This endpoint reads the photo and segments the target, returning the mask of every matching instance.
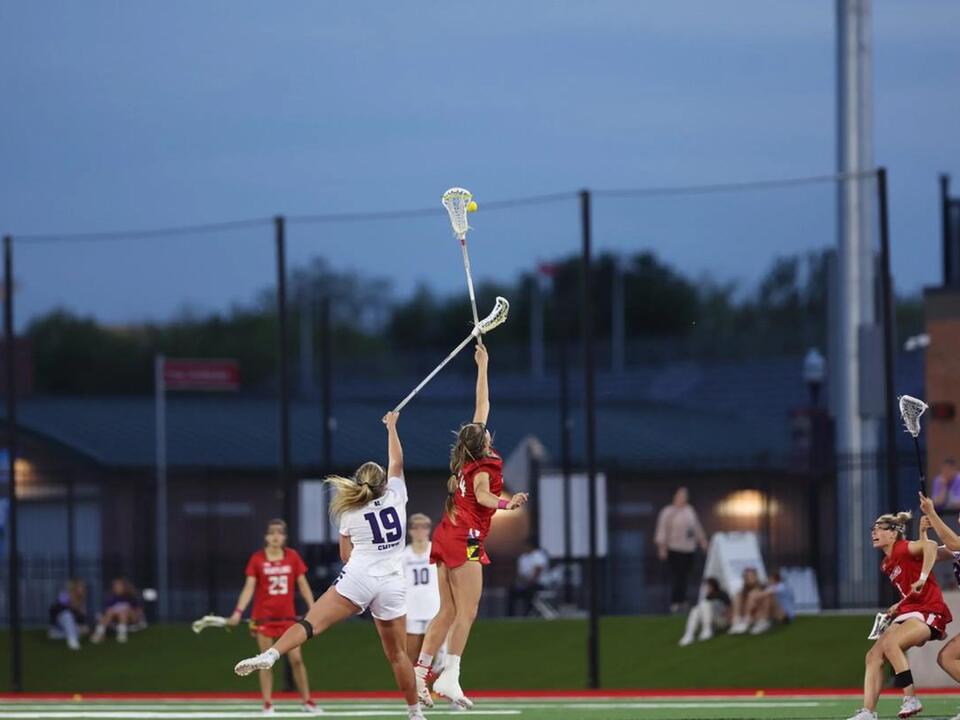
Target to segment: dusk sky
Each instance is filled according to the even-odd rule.
[[[0,233],[27,234],[139,229],[262,217],[431,207],[451,184],[471,188],[480,203],[470,244],[478,278],[511,277],[544,259],[576,251],[579,234],[575,201],[485,214],[483,202],[565,191],[685,185],[828,174],[835,170],[835,13],[833,0],[522,1],[432,2],[60,1],[2,1],[0,11]],[[913,292],[940,275],[937,175],[950,171],[960,196],[960,4],[952,0],[878,0],[874,3],[876,160],[890,169],[894,273],[899,289]],[[58,305],[115,322],[166,318],[187,307],[203,311],[249,300],[274,279],[271,226],[191,237],[46,244],[17,243],[18,323]],[[740,194],[596,201],[597,246],[625,252],[651,250],[690,275],[739,280],[747,288],[778,255],[830,246],[835,242],[834,187],[828,185]],[[336,267],[388,278],[399,296],[423,281],[443,293],[463,290],[462,267],[444,215],[362,224],[290,226],[290,264],[322,255]]]

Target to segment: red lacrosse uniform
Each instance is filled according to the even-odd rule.
[[[267,637],[278,638],[297,620],[295,605],[295,589],[296,581],[307,572],[307,568],[300,555],[293,549],[285,548],[282,559],[273,561],[267,559],[265,550],[259,550],[251,556],[246,568],[246,576],[256,578],[256,586],[252,616],[257,632]]]
[[[909,551],[909,542],[905,540],[897,540],[890,555],[881,564],[881,571],[888,576],[903,598],[893,622],[901,622],[913,618],[921,620],[931,628],[931,639],[940,640],[945,636],[946,628],[953,618],[943,598],[941,589],[934,575],[928,577],[921,592],[916,594],[911,594],[911,586],[919,580],[923,563],[922,556],[913,556]]]
[[[497,509],[483,506],[477,500],[474,490],[474,479],[477,473],[486,472],[489,476],[489,489],[492,494],[499,496],[503,489],[502,459],[495,454],[464,465],[458,476],[458,488],[454,495],[455,512],[453,520],[446,513],[433,534],[431,548],[431,563],[439,562],[451,568],[456,568],[469,561],[479,562],[485,566],[491,563],[482,543],[489,533],[491,520]]]

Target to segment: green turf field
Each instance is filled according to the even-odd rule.
[[[659,617],[611,617],[602,620],[601,680],[604,688],[693,688],[860,687],[864,654],[870,643],[864,638],[873,620],[864,616],[802,617],[793,624],[763,636],[722,637],[684,649],[675,645],[682,631],[682,619]],[[150,628],[131,636],[129,644],[119,645],[111,639],[96,647],[85,643],[81,652],[69,652],[63,643],[47,640],[43,631],[31,631],[24,635],[24,690],[40,692],[207,691],[254,691],[256,680],[236,678],[231,671],[236,661],[254,653],[254,642],[245,631],[208,630],[197,636],[184,624]],[[586,683],[586,624],[581,621],[481,621],[475,627],[464,659],[463,676],[465,685],[474,689],[581,689]],[[312,684],[317,689],[356,691],[393,689],[393,681],[372,625],[363,621],[343,624],[309,643],[304,652]],[[0,633],[0,691],[9,690],[9,636]]]
[[[552,700],[482,699],[468,715],[438,706],[427,713],[428,717],[448,717],[456,715],[478,718],[514,718],[518,720],[784,720],[843,720],[860,707],[856,698],[807,698],[803,697],[702,699],[677,697],[664,699]],[[99,701],[48,703],[0,703],[0,720],[27,718],[66,720],[199,720],[261,717],[257,703],[239,701],[113,702]],[[389,720],[407,717],[402,703],[383,700],[370,701],[334,701],[322,703],[323,717],[334,718],[347,717]],[[932,697],[924,700],[924,719],[949,718],[955,715],[960,697]],[[296,703],[278,702],[276,717],[305,717]],[[895,718],[899,702],[894,698],[885,698],[880,704],[880,717]]]

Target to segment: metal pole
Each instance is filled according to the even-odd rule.
[[[156,502],[156,572],[158,596],[158,613],[161,620],[168,619],[170,606],[168,572],[169,567],[168,550],[168,496],[167,479],[166,394],[164,371],[165,359],[163,355],[156,355],[155,360],[155,400]]]
[[[330,297],[325,295],[322,300],[320,325],[321,339],[321,369],[322,407],[322,435],[324,471],[330,473],[333,469],[333,441],[332,388],[331,353],[332,355],[330,304]]]
[[[20,591],[16,482],[17,426],[15,332],[14,327],[12,237],[8,235],[4,237],[4,328],[6,375],[7,448],[8,510],[7,524],[9,561],[8,574],[8,587],[9,623],[11,635],[11,687],[16,692],[22,692]]]
[[[571,431],[568,360],[568,339],[567,316],[558,298],[560,344],[559,357],[560,433],[560,444],[563,485],[563,515],[565,586],[565,602],[569,605],[572,601],[573,580],[572,575],[572,522],[571,515],[572,503],[571,480]]]
[[[589,588],[588,676],[589,687],[593,689],[599,688],[599,584],[597,554],[597,512],[595,452],[594,354],[593,343],[593,305],[591,275],[591,222],[589,189],[580,192],[582,233],[581,286],[581,322],[584,363],[586,468],[588,485],[588,514],[589,549],[588,562]]]
[[[617,255],[613,259],[611,331],[611,370],[618,375],[623,372],[625,362],[624,358],[625,352],[625,309],[623,264],[621,256]]]
[[[70,470],[67,475],[66,500],[66,514],[67,558],[67,573],[69,578],[72,579],[76,577],[76,554],[75,507],[76,503],[75,482],[75,474]]]
[[[291,545],[296,545],[298,534],[295,489],[292,478],[291,466],[288,350],[287,333],[287,307],[285,241],[285,218],[278,215],[275,219],[275,234],[277,277],[277,310],[278,332],[277,360],[278,364],[279,442],[279,483],[283,498],[283,514],[288,526],[288,537]]]
[[[544,344],[543,301],[538,270],[531,279],[530,286],[531,297],[530,310],[530,366],[532,379],[541,379],[544,375]]]
[[[954,252],[953,248],[950,217],[949,182],[949,175],[941,174],[939,179],[940,183],[942,231],[943,286],[947,287],[953,284],[955,269],[953,265]]]
[[[887,480],[887,505],[892,513],[899,505],[898,467],[896,445],[896,424],[893,409],[896,401],[894,379],[894,352],[895,334],[893,308],[894,300],[892,285],[889,237],[889,225],[887,179],[886,168],[880,167],[877,176],[877,192],[879,219],[879,230],[881,249],[881,290],[884,354],[884,405],[886,410],[884,427],[885,443],[885,460]]]

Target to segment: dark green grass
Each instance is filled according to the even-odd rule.
[[[606,617],[601,624],[601,678],[603,688],[720,688],[859,687],[870,620],[863,616],[803,618],[763,636],[719,637],[709,642],[679,649],[676,643],[682,631],[681,618],[639,617]],[[230,633],[213,629],[195,636],[186,624],[153,627],[133,635],[125,646],[109,638],[100,646],[85,644],[80,652],[69,652],[62,642],[49,641],[41,630],[24,633],[24,690],[39,692],[180,691],[255,691],[256,679],[235,677],[231,670],[236,661],[255,653],[255,641],[242,629]],[[586,622],[565,621],[481,621],[475,627],[463,662],[464,685],[474,689],[577,689],[586,687]],[[368,622],[349,622],[311,641],[304,650],[312,687],[318,690],[393,690],[393,678],[384,660],[374,627]],[[9,636],[0,633],[0,690],[10,690]]]

